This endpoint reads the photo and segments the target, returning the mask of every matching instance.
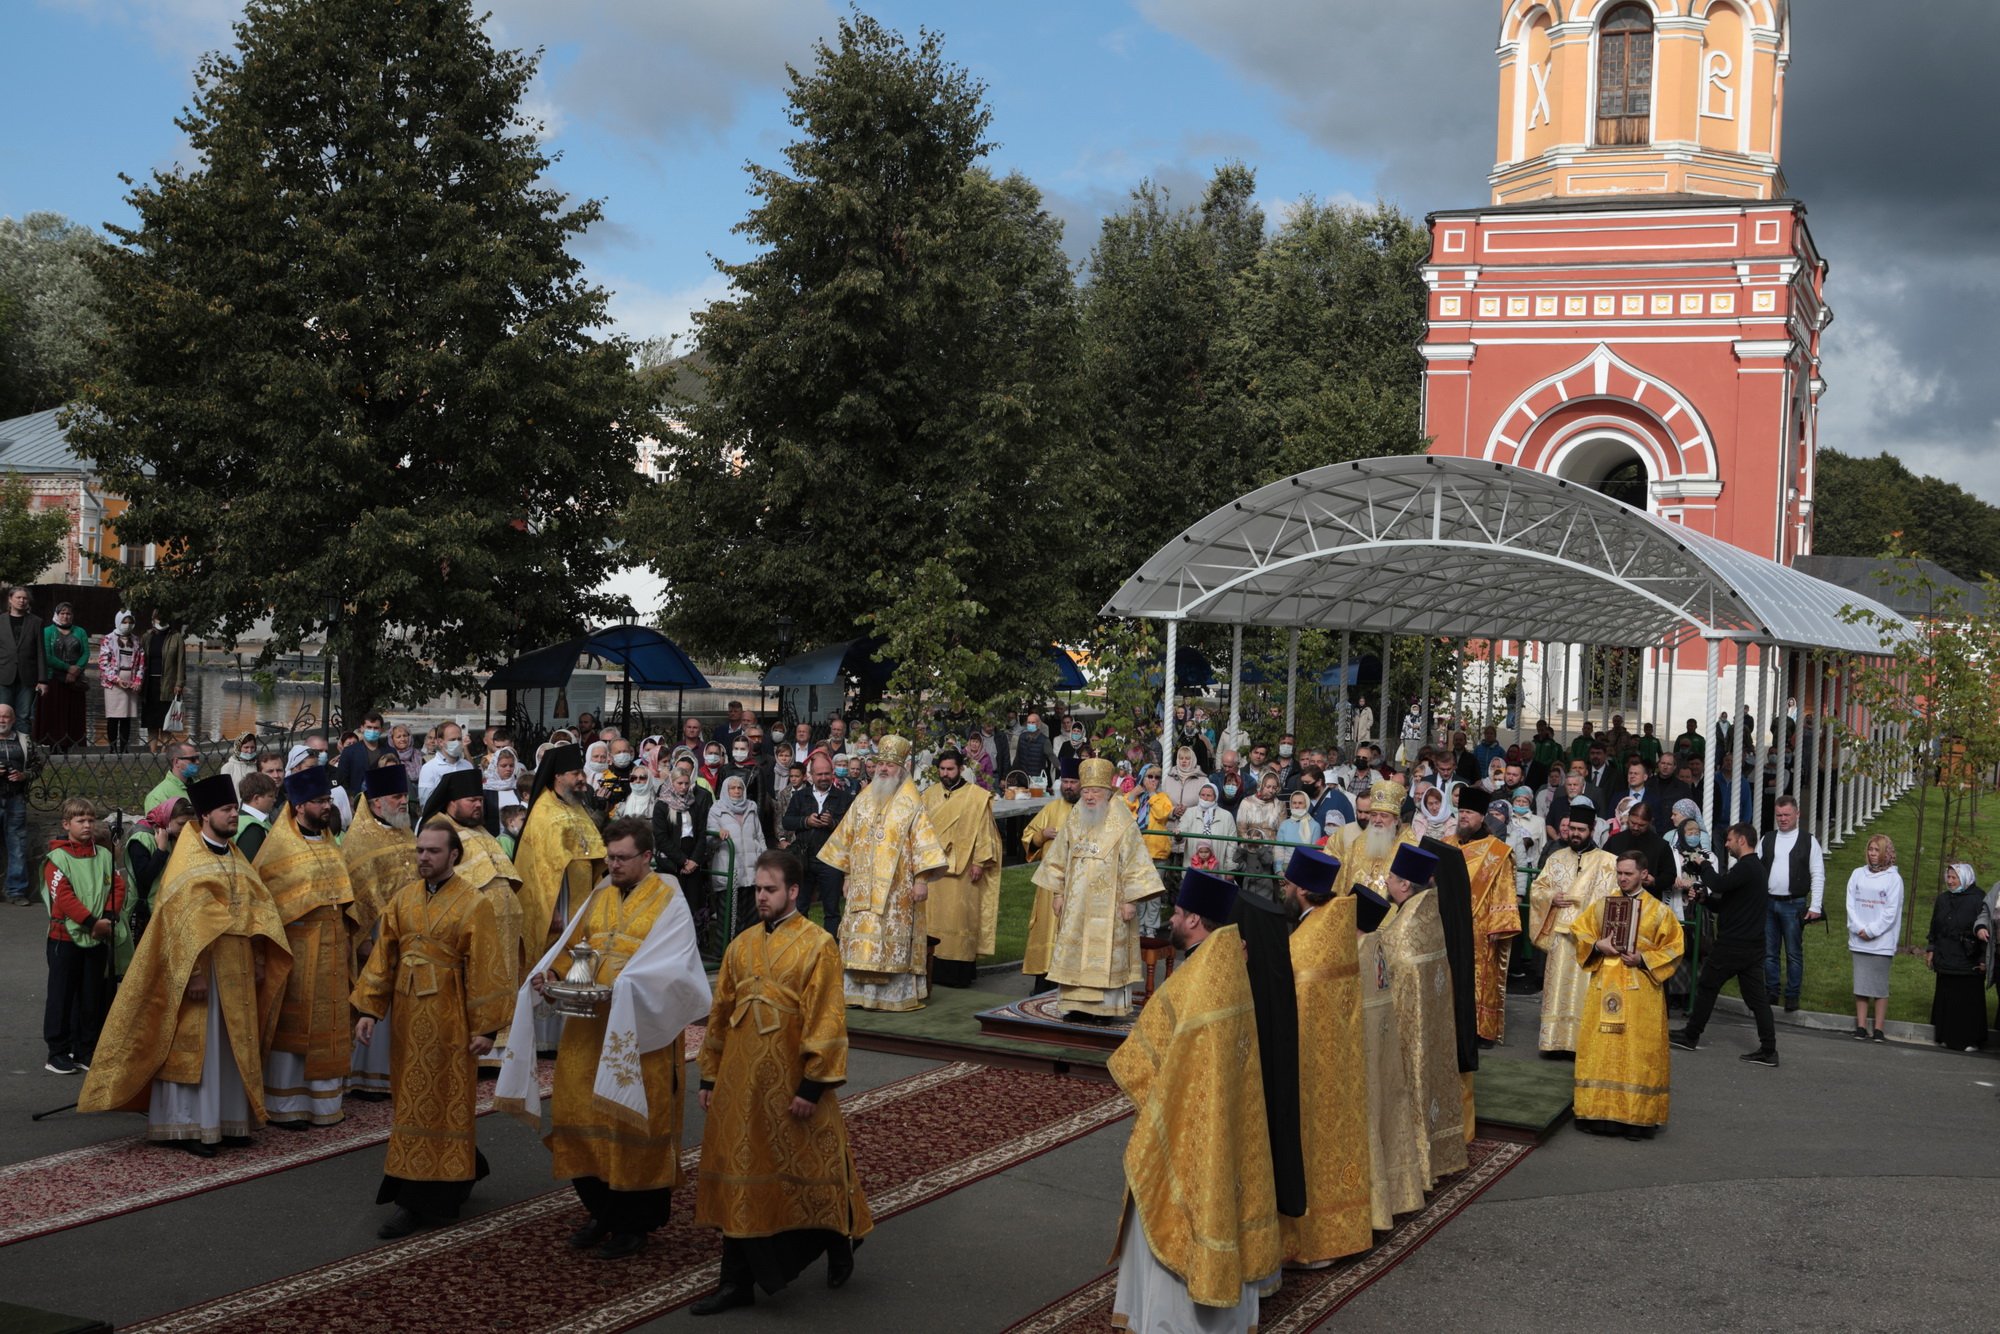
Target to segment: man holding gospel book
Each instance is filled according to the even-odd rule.
[[[1619,855],[1616,867],[1617,893],[1591,903],[1565,928],[1589,982],[1577,1028],[1574,1106],[1578,1127],[1590,1133],[1623,1134],[1628,1140],[1650,1138],[1668,1119],[1670,1067],[1664,988],[1684,950],[1683,930],[1671,911],[1645,891],[1648,870],[1636,850]]]

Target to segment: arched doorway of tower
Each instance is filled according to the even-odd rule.
[[[1653,478],[1645,453],[1637,443],[1620,435],[1593,433],[1576,439],[1560,448],[1549,469],[1555,475],[1587,487],[1641,510],[1651,509],[1649,488]]]

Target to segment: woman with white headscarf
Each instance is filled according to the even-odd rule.
[[[132,720],[140,716],[140,687],[145,665],[144,640],[134,633],[134,618],[130,611],[120,611],[116,616],[113,631],[102,638],[99,648],[100,676],[104,692],[104,713],[107,731],[107,744],[114,753],[129,750]]]
[[[1951,1050],[1976,1051],[1985,1044],[1988,1028],[1984,994],[1986,961],[1992,937],[1992,923],[1986,897],[1978,888],[1973,866],[1959,861],[1946,867],[1944,890],[1937,897],[1931,917],[1925,960],[1937,977],[1931,1018],[1936,1043]]]
[[[1200,767],[1194,747],[1182,744],[1176,751],[1173,764],[1168,768],[1161,782],[1160,791],[1170,799],[1174,819],[1197,806],[1199,789],[1207,780],[1207,773]]]
[[[514,792],[518,795],[521,774],[517,753],[509,746],[501,746],[487,756],[482,785],[487,795],[487,804],[497,810],[501,792]]]
[[[767,850],[757,805],[748,795],[744,775],[732,774],[722,780],[722,792],[709,812],[709,831],[720,838],[709,865],[715,886],[730,886],[729,897],[732,903],[729,930],[730,937],[748,921],[757,859]]]
[[[1204,780],[1198,785],[1195,803],[1182,814],[1176,830],[1183,840],[1182,859],[1186,866],[1227,875],[1236,869],[1240,845],[1233,841],[1236,834],[1236,823],[1231,813],[1220,805],[1218,789],[1213,782]]]
[[[1420,835],[1441,839],[1449,838],[1455,833],[1456,809],[1445,787],[1430,785],[1420,790],[1417,800],[1416,822],[1421,826],[1419,830]]]

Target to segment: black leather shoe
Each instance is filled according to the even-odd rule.
[[[611,1233],[593,1254],[600,1260],[612,1261],[626,1259],[638,1254],[645,1247],[645,1238],[643,1234],[623,1234]]]
[[[827,1258],[826,1286],[830,1289],[840,1289],[851,1277],[854,1270],[854,1252],[860,1243],[844,1240],[838,1249],[830,1249]]]
[[[749,1284],[737,1285],[725,1285],[692,1305],[691,1312],[696,1317],[714,1315],[733,1308],[753,1306],[755,1302],[754,1290]]]
[[[310,1129],[310,1123],[305,1120],[290,1120],[284,1121],[272,1120],[267,1122],[271,1128],[293,1132],[303,1132]]]
[[[1773,1050],[1761,1048],[1744,1055],[1739,1058],[1743,1062],[1775,1067],[1780,1064],[1777,1052]]]
[[[1670,1031],[1669,1038],[1670,1047],[1680,1050],[1693,1051],[1698,1050],[1698,1039],[1689,1035],[1685,1029]]]
[[[179,1140],[172,1142],[173,1146],[200,1158],[208,1159],[216,1156],[218,1149],[216,1145],[205,1143],[199,1140]]]
[[[593,1218],[583,1226],[575,1230],[568,1239],[567,1243],[570,1248],[577,1250],[587,1250],[601,1243],[609,1233],[608,1227]]]
[[[407,1209],[398,1208],[391,1218],[379,1228],[377,1234],[378,1238],[386,1240],[396,1239],[410,1235],[424,1227],[424,1219]]]

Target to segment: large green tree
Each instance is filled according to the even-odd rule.
[[[99,234],[53,212],[34,212],[21,219],[0,218],[0,418],[61,406],[95,365],[96,343],[103,335],[103,324],[97,287],[88,261],[106,245]]]
[[[755,206],[737,229],[757,246],[749,261],[720,265],[734,291],[699,315],[693,358],[701,377],[667,459],[668,479],[635,503],[627,535],[668,583],[666,626],[681,642],[715,653],[769,660],[777,648],[776,617],[790,617],[801,645],[855,638],[867,617],[906,601],[901,584],[919,570],[986,611],[963,626],[965,662],[983,666],[990,649],[1016,674],[1047,670],[1047,643],[1086,620],[1078,575],[1092,553],[1072,521],[1090,477],[1084,472],[1073,386],[1078,337],[1072,275],[1060,249],[1060,228],[1022,177],[996,178],[979,165],[989,148],[983,86],[946,60],[939,37],[926,31],[915,45],[857,13],[791,77],[789,117],[800,135],[783,150],[785,168],[750,167]],[[997,683],[966,681],[975,697]]]
[[[74,444],[132,504],[118,522],[122,542],[158,544],[157,570],[117,573],[128,598],[229,638],[269,616],[272,652],[289,650],[333,619],[345,709],[423,698],[522,646],[554,639],[603,609],[593,591],[614,561],[606,540],[632,486],[635,433],[646,415],[625,342],[603,336],[606,293],[584,281],[568,245],[600,215],[549,185],[536,123],[521,112],[535,59],[493,47],[467,0],[250,0],[230,50],[203,58],[182,126],[198,164],[158,173],[129,194],[140,222],[95,263],[109,327],[105,364],[70,423]]]
[[[1988,572],[2000,574],[2000,510],[1956,485],[1933,476],[1917,474],[1887,452],[1873,457],[1853,456],[1822,448],[1816,457],[1813,547],[1815,554],[1879,557],[1908,552],[1933,561],[1964,579],[1976,581]]]

